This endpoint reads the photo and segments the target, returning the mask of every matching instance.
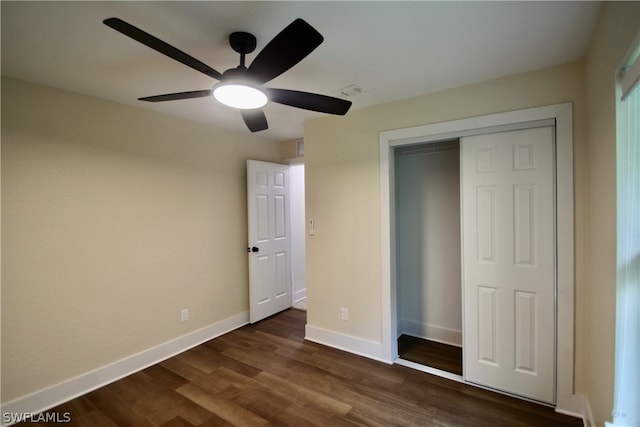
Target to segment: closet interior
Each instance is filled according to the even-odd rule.
[[[395,147],[395,217],[396,239],[398,352],[402,359],[462,376],[462,316],[461,271],[460,194],[460,139]]]

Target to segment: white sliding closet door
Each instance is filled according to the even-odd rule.
[[[542,127],[461,138],[461,146],[463,254],[464,320],[464,373],[467,381],[545,402],[554,403],[555,353],[555,217],[554,194],[554,127]]]

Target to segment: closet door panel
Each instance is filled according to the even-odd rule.
[[[464,373],[468,381],[548,403],[554,403],[555,351],[555,229],[554,178],[554,127],[545,127],[466,137],[461,140],[463,275],[464,303]]]

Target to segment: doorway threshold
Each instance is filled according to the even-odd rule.
[[[452,380],[458,382],[465,383],[463,376],[451,373],[443,370],[437,369],[404,359],[397,357],[392,363],[411,368],[416,370],[434,375]]]

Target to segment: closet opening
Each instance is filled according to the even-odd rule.
[[[397,296],[396,300],[398,357],[403,361],[462,377],[462,325],[460,183],[460,138],[394,147],[396,267]]]

